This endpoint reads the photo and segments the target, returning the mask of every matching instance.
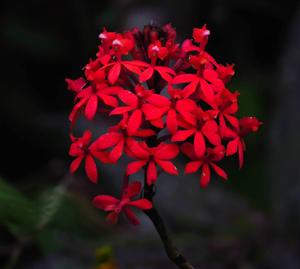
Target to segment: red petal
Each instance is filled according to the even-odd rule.
[[[142,145],[133,139],[127,139],[127,145],[128,149],[132,152],[135,157],[139,159],[148,159],[149,157],[149,153],[145,148],[141,146]]]
[[[206,144],[203,136],[201,132],[197,132],[195,133],[194,142],[194,149],[196,156],[201,157],[205,154],[206,146]]]
[[[121,65],[120,63],[116,63],[110,70],[108,76],[108,80],[110,83],[111,84],[115,84],[119,77],[121,70]]]
[[[183,91],[184,93],[184,97],[188,97],[196,92],[199,82],[199,80],[195,80],[191,82],[191,83],[184,87]]]
[[[168,82],[172,80],[172,76],[171,75],[175,76],[175,72],[171,69],[167,67],[160,66],[156,66],[155,69],[160,75],[164,80]]]
[[[109,132],[99,137],[94,143],[96,143],[96,148],[100,150],[106,149],[115,145],[123,138],[123,135],[119,133],[115,132]]]
[[[125,143],[124,139],[120,140],[119,142],[113,149],[110,153],[110,159],[113,161],[111,162],[116,162],[121,156],[123,152],[124,146],[124,141]]]
[[[238,139],[235,139],[231,141],[227,144],[226,155],[226,156],[230,156],[236,153],[237,153],[238,149]]]
[[[137,130],[138,130],[141,125],[142,121],[142,114],[141,110],[135,110],[131,116],[130,117],[128,121],[127,131],[129,136],[130,136],[134,135]]]
[[[88,177],[93,183],[96,183],[98,179],[98,174],[96,165],[94,159],[89,155],[87,155],[85,161],[85,170]]]
[[[156,159],[165,160],[169,160],[174,158],[178,155],[179,151],[179,149],[177,145],[173,144],[160,144],[160,145],[157,149],[157,150],[154,155],[154,156]]]
[[[239,163],[239,168],[242,168],[244,161],[244,150],[242,142],[239,140],[238,143],[238,147]]]
[[[124,195],[127,197],[131,198],[136,196],[141,193],[140,192],[142,187],[141,182],[135,181],[133,182],[131,182],[124,191]]]
[[[85,115],[88,120],[92,120],[96,113],[98,106],[98,99],[97,95],[91,95],[86,105],[85,110]]]
[[[180,130],[176,132],[173,136],[171,140],[173,142],[184,141],[192,135],[193,135],[195,131],[193,130]]]
[[[212,102],[215,100],[215,96],[211,85],[208,84],[205,80],[201,79],[200,82],[201,87],[201,91],[203,94],[205,98],[205,101]]]
[[[202,171],[200,179],[200,185],[201,187],[205,187],[209,184],[210,180],[210,169],[208,164],[204,164],[202,168]]]
[[[221,168],[215,164],[211,162],[210,165],[211,165],[213,169],[216,173],[217,174],[225,180],[229,179],[228,178],[228,177],[225,171]]]
[[[140,223],[133,211],[128,207],[124,207],[124,209],[123,209],[126,216],[130,222],[134,225],[139,225]]]
[[[109,224],[114,225],[117,223],[119,214],[115,212],[112,212],[108,214],[106,218],[106,220]]]
[[[132,201],[127,204],[138,208],[142,210],[148,210],[152,208],[152,204],[149,200],[145,199],[139,199],[141,200]]]
[[[98,95],[106,105],[113,107],[117,107],[118,106],[118,102],[116,98],[112,96],[104,94],[98,94]]]
[[[187,143],[185,143],[181,146],[181,150],[183,154],[187,156],[192,160],[196,160],[200,159],[195,155],[194,149],[194,145],[190,143],[185,142]]]
[[[173,134],[177,131],[178,127],[177,122],[177,117],[176,113],[174,109],[173,109],[169,110],[169,111],[167,115],[166,121],[166,125],[170,133]]]
[[[101,209],[105,211],[110,211],[114,209],[116,205],[121,201],[111,196],[107,195],[98,195],[93,199],[93,203],[96,207]]]
[[[129,106],[133,107],[137,107],[138,105],[138,97],[133,93],[127,90],[125,90],[121,91],[118,95],[118,96],[121,100],[124,103]]]
[[[194,81],[195,78],[197,78],[197,76],[193,74],[182,74],[180,75],[179,75],[173,78],[172,83],[173,84],[180,84]]]
[[[185,173],[189,174],[190,173],[194,173],[199,169],[202,164],[202,161],[191,161],[193,162],[188,162],[185,167]]]
[[[122,63],[124,67],[133,73],[138,74],[136,75],[140,75],[141,71],[140,72],[140,68],[135,65],[134,65],[129,62],[124,62],[123,60],[123,63]]]
[[[157,164],[166,172],[173,175],[178,175],[178,171],[176,167],[172,162],[168,161],[156,160]]]
[[[129,175],[131,175],[139,171],[142,167],[146,165],[146,161],[136,161],[129,163],[126,170],[126,174]]]
[[[157,179],[157,173],[156,164],[152,161],[148,164],[147,171],[147,183],[148,185],[152,185]]]
[[[145,100],[147,101],[147,102],[153,105],[160,107],[164,107],[168,106],[167,107],[171,105],[171,104],[170,100],[166,97],[158,94],[153,94]]]
[[[73,160],[70,166],[70,172],[73,174],[78,168],[81,163],[83,158],[84,158],[83,154],[82,156],[80,156]]]
[[[147,68],[145,71],[144,70],[141,74],[139,78],[140,83],[141,82],[144,82],[148,80],[153,76],[154,70],[152,67]]]
[[[123,114],[130,111],[134,109],[133,107],[129,106],[120,106],[122,107],[118,107],[112,110],[109,115],[118,115]]]

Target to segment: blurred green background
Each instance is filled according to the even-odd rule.
[[[1,69],[0,127],[1,133],[0,197],[0,268],[7,269],[78,269],[167,269],[175,268],[167,259],[151,223],[141,214],[142,226],[135,228],[122,219],[117,227],[108,227],[105,223],[104,214],[93,208],[90,201],[97,193],[107,192],[118,195],[121,172],[112,167],[100,166],[101,176],[99,184],[95,186],[87,181],[82,172],[73,177],[68,174],[69,158],[67,154],[70,143],[68,137],[69,126],[68,114],[72,106],[72,96],[66,89],[64,77],[77,78],[81,73],[81,69],[97,51],[98,35],[104,26],[113,31],[121,31],[136,26],[140,27],[152,21],[158,24],[172,23],[177,28],[179,41],[189,37],[193,28],[207,23],[211,35],[207,49],[221,63],[235,63],[236,74],[231,83],[231,89],[240,91],[240,116],[255,115],[265,123],[259,132],[247,138],[246,164],[242,170],[237,169],[236,159],[230,159],[226,164],[231,179],[225,183],[218,179],[205,190],[200,189],[197,176],[160,177],[156,201],[177,243],[198,269],[300,268],[299,224],[300,220],[300,178],[299,153],[300,121],[299,117],[300,83],[300,1],[243,0],[181,1],[139,1],[135,0],[73,1],[9,1],[5,0],[0,3]],[[80,122],[78,129],[82,131],[88,126]],[[95,124],[101,124],[103,119],[98,119]],[[126,164],[120,163],[120,170]]]

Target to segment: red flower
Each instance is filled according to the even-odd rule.
[[[220,78],[221,79],[222,79],[224,83],[227,83],[235,73],[234,68],[233,70],[234,64],[228,65],[228,64],[225,66],[221,64],[220,63],[217,67],[217,70],[216,70]]]
[[[217,72],[208,66],[207,66],[201,74],[201,70],[200,68],[198,74],[181,74],[177,76],[172,80],[172,84],[184,84],[188,83],[188,85],[184,87],[185,95],[186,97],[190,96],[195,93],[199,90],[199,93],[203,95],[206,99],[211,100],[214,98],[214,91],[212,86],[214,86],[220,89],[224,88],[224,84],[223,84],[222,80],[219,79]]]
[[[193,38],[195,42],[200,44],[201,49],[204,49],[208,41],[208,36],[210,35],[210,31],[206,28],[206,24],[201,28],[194,28],[193,31]]]
[[[131,208],[131,207],[135,207],[142,210],[148,210],[152,208],[152,204],[149,200],[145,199],[140,199],[132,201],[132,199],[140,193],[142,187],[140,182],[131,182],[124,190],[121,199],[116,198],[108,195],[100,195],[96,196],[93,200],[93,204],[98,208],[102,209],[102,210],[110,212],[107,216],[107,221],[111,224],[115,224],[118,220],[119,214],[123,211],[128,219],[132,224],[137,225],[140,223]]]
[[[128,90],[123,90],[118,93],[119,98],[126,106],[120,106],[114,109],[110,113],[110,115],[120,115],[126,113],[130,113],[130,115],[127,124],[127,131],[129,135],[134,135],[140,127],[143,121],[143,116],[146,112],[144,109],[145,100],[153,94],[153,90],[146,90],[142,85],[137,85],[135,88],[135,94]]]
[[[193,145],[189,143],[184,143],[181,148],[182,152],[193,161],[188,162],[185,168],[185,173],[194,173],[201,168],[202,172],[200,178],[200,186],[205,187],[209,184],[211,175],[211,168],[222,178],[225,180],[228,178],[226,172],[214,163],[224,159],[225,150],[224,146],[220,145],[213,148],[208,148],[206,155],[199,158],[195,153]]]
[[[154,94],[147,99],[148,104],[145,104],[144,109],[146,112],[146,119],[152,121],[159,121],[166,113],[166,126],[170,133],[173,134],[177,131],[178,127],[178,115],[187,121],[193,121],[193,117],[191,113],[196,107],[196,103],[192,100],[185,97],[184,91],[170,87],[169,86],[168,92],[171,97],[171,99],[161,95]]]
[[[158,59],[163,60],[167,57],[168,53],[168,52],[167,48],[162,46],[160,41],[158,40],[157,39],[154,43],[149,45],[148,48],[148,56],[151,61],[152,64],[155,65],[157,60]]]
[[[227,128],[225,136],[228,138],[233,139],[227,144],[226,155],[229,156],[233,155],[237,153],[238,153],[239,159],[239,165],[240,169],[243,165],[244,161],[244,152],[246,148],[245,143],[243,137],[249,133],[252,132],[256,132],[261,124],[263,123],[259,121],[254,117],[246,117],[241,119],[240,120],[238,129],[234,130]]]
[[[100,150],[106,150],[112,147],[112,149],[109,155],[112,162],[116,162],[122,155],[123,152],[126,147],[130,149],[131,144],[130,142],[133,138],[131,137],[147,137],[155,135],[154,131],[149,129],[137,130],[132,133],[128,133],[128,114],[125,114],[123,118],[117,125],[110,128],[108,132],[103,135],[99,137],[95,143],[97,143],[97,148]]]
[[[85,160],[85,171],[89,179],[94,183],[96,183],[98,179],[98,173],[94,157],[104,163],[109,163],[111,162],[108,156],[108,153],[106,152],[99,151],[95,143],[90,144],[92,136],[92,134],[89,130],[85,131],[82,137],[77,138],[71,135],[71,141],[73,142],[70,147],[69,155],[73,157],[77,157],[73,161],[70,166],[70,172],[73,173],[78,169],[84,158]]]
[[[83,89],[86,84],[85,80],[81,77],[75,80],[70,79],[66,78],[65,81],[66,81],[68,85],[68,89],[75,92],[76,93]]]
[[[140,143],[135,142],[131,141],[132,145],[131,144],[130,148],[132,152],[132,156],[139,160],[130,163],[127,167],[126,174],[131,175],[139,171],[141,168],[146,166],[147,174],[147,184],[150,185],[154,183],[157,179],[157,170],[156,165],[161,166],[162,170],[170,174],[178,175],[178,171],[176,167],[170,160],[174,159],[178,155],[179,151],[178,146],[174,144],[166,144],[162,143],[155,147],[148,147],[144,142]]]
[[[112,95],[119,91],[120,91],[121,87],[109,87],[104,83],[100,83],[102,84],[92,85],[87,87],[78,92],[75,98],[76,103],[69,117],[70,121],[74,123],[80,111],[84,110],[85,117],[89,120],[93,119],[98,109],[99,102],[111,107],[117,107],[118,103],[117,99]]]
[[[220,131],[223,135],[226,130],[227,126],[225,120],[229,122],[231,126],[235,127],[233,128],[238,128],[239,124],[239,122],[235,114],[237,113],[238,109],[237,96],[238,98],[239,94],[238,92],[231,93],[228,89],[224,88],[215,95],[213,99],[209,100],[205,99],[206,103],[207,103],[214,109],[210,110],[209,110],[215,117],[219,117],[220,127]]]
[[[194,137],[194,147],[195,153],[198,157],[202,157],[205,153],[206,149],[206,143],[205,138],[212,144],[216,146],[221,144],[221,138],[219,132],[219,128],[216,122],[212,118],[211,113],[203,111],[199,106],[197,109],[193,111],[194,118],[194,122],[189,122],[181,121],[181,126],[186,130],[178,130],[173,136],[171,140],[173,142],[186,141],[190,137]]]

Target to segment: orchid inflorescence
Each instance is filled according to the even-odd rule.
[[[103,163],[116,164],[123,154],[134,160],[128,164],[125,174],[121,199],[106,195],[97,195],[93,201],[95,206],[109,212],[107,219],[114,224],[117,220],[119,214],[122,210],[133,224],[139,223],[131,208],[135,207],[145,211],[151,209],[153,202],[141,197],[142,185],[139,181],[129,182],[129,177],[144,168],[145,174],[145,186],[154,186],[158,177],[158,171],[176,175],[180,174],[173,162],[180,152],[189,158],[184,170],[185,173],[199,173],[201,187],[205,187],[209,184],[212,171],[224,180],[228,178],[227,173],[218,165],[225,157],[237,154],[240,168],[242,167],[245,148],[244,136],[251,132],[257,131],[261,123],[254,117],[237,118],[239,92],[230,92],[227,85],[234,73],[233,65],[221,65],[205,50],[210,32],[205,26],[193,29],[192,39],[186,39],[182,44],[176,43],[176,30],[168,23],[163,28],[147,24],[142,31],[136,28],[123,33],[109,32],[105,28],[99,36],[100,45],[95,59],[90,61],[84,68],[84,76],[74,80],[66,79],[69,89],[75,94],[74,105],[69,117],[72,128],[81,114],[88,120],[93,120],[98,113],[118,119],[119,123],[108,128],[107,132],[92,141],[92,131],[86,130],[81,137],[71,136],[72,143],[69,154],[75,158],[71,164],[70,170],[73,174],[84,160],[86,176],[95,184],[98,178],[97,160]],[[142,199],[132,200],[138,195]]]

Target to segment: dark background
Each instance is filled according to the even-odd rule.
[[[1,67],[0,127],[1,133],[0,196],[0,268],[34,268],[53,269],[67,268],[130,269],[175,268],[166,258],[151,224],[145,217],[141,216],[142,226],[133,229],[123,219],[117,227],[107,227],[104,222],[104,214],[91,207],[90,202],[92,196],[103,191],[117,194],[119,187],[119,171],[112,167],[101,166],[100,184],[95,186],[86,181],[82,173],[73,178],[67,173],[70,160],[67,154],[69,145],[68,133],[69,129],[68,114],[72,106],[72,95],[68,92],[64,81],[66,77],[77,78],[81,73],[81,69],[97,51],[98,35],[104,26],[113,31],[122,31],[135,26],[141,27],[152,20],[158,24],[172,23],[177,29],[179,40],[190,37],[193,27],[200,27],[206,22],[211,33],[207,49],[221,63],[235,63],[236,74],[231,84],[232,89],[240,91],[240,116],[255,115],[265,123],[259,132],[247,138],[246,165],[240,172],[236,167],[236,160],[226,163],[231,178],[226,184],[217,179],[205,190],[199,189],[197,177],[160,178],[157,202],[177,242],[197,268],[285,268],[289,269],[300,268],[299,238],[300,226],[300,119],[299,115],[300,85],[300,1],[243,0],[215,1],[145,1],[123,0],[99,1],[29,1],[2,1],[0,5]],[[80,124],[79,129],[87,127]]]

